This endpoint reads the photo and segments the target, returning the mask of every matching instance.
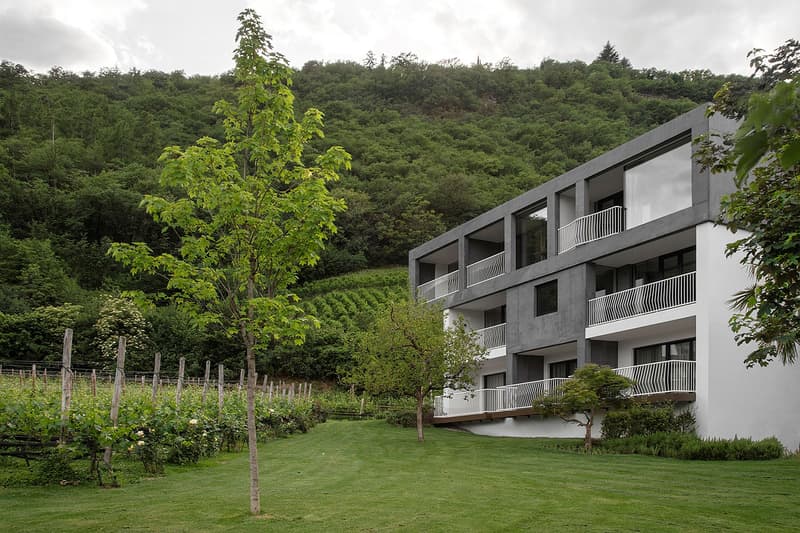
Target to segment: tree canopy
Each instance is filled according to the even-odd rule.
[[[445,389],[456,390],[470,387],[475,374],[486,354],[486,350],[477,343],[475,336],[461,319],[449,328],[444,329],[442,309],[438,306],[411,300],[391,303],[378,313],[372,326],[356,337],[354,349],[354,364],[346,379],[351,383],[356,384],[375,394],[390,394],[414,398],[417,404],[417,420],[418,440],[423,442],[423,404],[429,393]]]

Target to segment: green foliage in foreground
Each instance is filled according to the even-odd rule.
[[[800,461],[792,459],[758,462],[689,462],[651,457],[577,454],[550,449],[551,440],[490,438],[435,428],[428,430],[424,446],[414,441],[414,430],[390,427],[384,421],[350,422],[330,421],[301,436],[267,442],[260,466],[277,481],[262,488],[266,517],[250,517],[245,510],[246,496],[239,490],[245,483],[246,454],[224,455],[200,462],[199,468],[167,467],[168,476],[113,490],[101,490],[91,487],[0,489],[5,531],[84,531],[133,529],[156,531],[391,531],[398,530],[440,532],[457,530],[468,531],[780,531],[795,530],[799,518],[795,495],[800,493]]]

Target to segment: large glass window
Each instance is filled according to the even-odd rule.
[[[546,202],[540,202],[531,208],[516,215],[516,266],[519,268],[547,259],[547,207]]]
[[[695,339],[686,339],[684,340],[676,341],[636,348],[634,350],[634,364],[638,365],[670,360],[682,360],[695,361],[695,349],[696,343]]]
[[[553,280],[536,287],[535,293],[535,302],[536,316],[539,316],[557,312],[558,308],[558,287],[557,280]]]
[[[572,375],[577,368],[577,359],[571,359],[573,360],[562,361],[549,364],[549,378],[566,378]]]
[[[484,375],[484,389],[490,389],[505,386],[506,382],[505,379],[505,372],[499,373]]]
[[[687,142],[645,161],[625,169],[624,202],[626,209],[626,227],[630,228],[691,206],[692,202],[691,169],[692,169],[691,144]]]

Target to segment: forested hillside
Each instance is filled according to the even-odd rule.
[[[408,53],[380,63],[372,57],[364,64],[311,62],[295,73],[296,110],[319,107],[326,116],[326,138],[316,141],[308,158],[337,143],[353,155],[353,167],[333,189],[350,208],[337,219],[339,230],[316,268],[303,273],[305,282],[363,268],[405,263],[408,250],[434,235],[571,168],[711,98],[726,78],[706,71],[674,72],[634,69],[624,62],[599,60],[592,63],[543,61],[537,69],[517,69],[507,60],[498,65],[427,64]],[[162,232],[138,206],[144,193],[171,194],[157,188],[158,156],[166,145],[189,145],[202,135],[221,136],[221,120],[210,111],[214,101],[232,96],[232,76],[187,77],[181,73],[106,71],[76,74],[55,68],[45,75],[29,73],[23,66],[5,62],[0,65],[0,360],[37,360],[49,355],[66,323],[76,328],[77,358],[89,362],[101,359],[102,336],[109,326],[98,327],[98,318],[108,318],[108,297],[133,288],[152,294],[164,290],[161,279],[133,278],[104,254],[112,241],[147,241],[157,252],[173,249],[173,236]],[[158,347],[168,359],[183,353],[193,360],[239,358],[238,349],[214,332],[194,333],[177,310],[169,306],[142,306],[147,349]]]

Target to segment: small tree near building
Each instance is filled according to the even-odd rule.
[[[371,394],[392,394],[416,399],[418,441],[424,441],[423,424],[423,406],[428,394],[446,389],[468,389],[473,383],[472,377],[485,357],[487,351],[476,342],[476,337],[461,318],[451,327],[444,330],[442,309],[438,306],[412,301],[392,303],[379,313],[370,329],[359,336],[355,343],[354,366],[345,380],[363,387]]]
[[[548,395],[534,399],[533,407],[540,409],[545,416],[557,416],[564,420],[585,428],[584,446],[587,451],[592,450],[592,430],[597,416],[613,409],[622,407],[630,401],[625,391],[633,385],[633,381],[616,373],[610,367],[588,364],[576,370],[572,377]]]

